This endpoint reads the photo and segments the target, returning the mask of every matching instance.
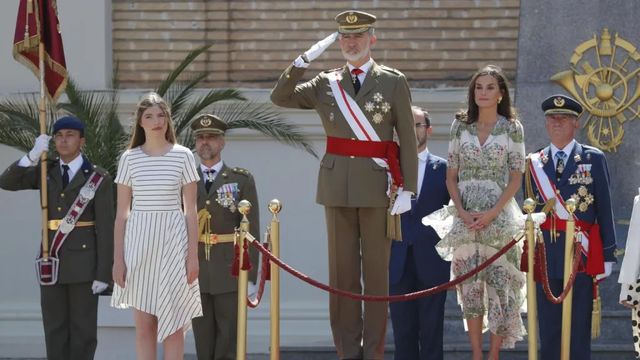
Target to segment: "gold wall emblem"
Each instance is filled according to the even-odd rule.
[[[350,24],[354,24],[355,23],[358,21],[358,18],[356,14],[350,13],[350,14],[346,16],[346,22]]]
[[[560,107],[564,106],[565,102],[565,100],[561,97],[556,97],[553,102],[556,107]]]
[[[596,34],[590,39],[577,46],[570,60],[570,70],[563,71],[552,76],[551,80],[561,85],[583,106],[587,117],[584,124],[589,142],[600,149],[609,152],[616,151],[623,141],[624,132],[623,123],[640,117],[640,105],[637,101],[640,97],[640,53],[636,47],[617,33],[612,37],[608,29],[604,28],[599,40]]]

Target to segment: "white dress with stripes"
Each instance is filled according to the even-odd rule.
[[[110,306],[122,309],[131,307],[156,316],[158,320],[157,342],[161,342],[168,336],[180,329],[186,331],[191,328],[191,319],[202,315],[201,299],[197,280],[189,286],[187,282],[186,266],[187,244],[187,232],[181,197],[183,185],[199,180],[193,155],[189,149],[176,144],[166,154],[159,156],[149,156],[139,147],[125,151],[121,157],[115,182],[132,188],[132,208],[126,223],[124,243],[124,257],[127,270],[124,289],[115,284]]]

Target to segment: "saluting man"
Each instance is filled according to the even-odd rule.
[[[111,176],[103,169],[92,164],[80,151],[85,142],[84,125],[76,117],[66,116],[56,121],[53,126],[53,137],[59,158],[48,162],[48,174],[47,178],[49,246],[51,256],[58,260],[57,278],[41,279],[40,294],[47,355],[48,360],[93,359],[97,343],[97,320],[98,294],[104,291],[110,282],[113,255],[114,202]],[[0,187],[11,191],[33,189],[41,189],[39,156],[47,150],[51,137],[44,134],[38,137],[32,150],[9,167],[0,177]],[[71,209],[78,206],[82,209],[78,218]],[[88,205],[82,207],[80,200]]]
[[[545,115],[546,129],[551,141],[550,145],[539,151],[530,154],[525,182],[525,196],[536,199],[539,205],[536,211],[540,211],[544,202],[556,197],[554,212],[541,227],[546,247],[547,269],[550,287],[556,297],[563,291],[565,234],[566,224],[569,214],[565,207],[565,201],[571,198],[576,200],[575,221],[584,249],[581,270],[576,276],[573,291],[570,358],[577,360],[589,360],[591,356],[591,333],[594,290],[597,282],[610,275],[615,258],[616,239],[610,192],[610,180],[606,159],[602,151],[596,148],[578,143],[574,138],[580,124],[578,119],[583,110],[582,106],[573,98],[563,95],[554,95],[543,101],[542,106]],[[537,284],[537,299],[542,359],[560,359],[562,304],[554,304],[548,301],[541,284]]]
[[[198,220],[200,230],[198,254],[200,267],[199,280],[202,302],[203,316],[192,319],[198,360],[236,360],[237,300],[237,279],[231,273],[234,256],[234,229],[238,227],[242,217],[237,208],[239,200],[247,200],[253,205],[247,219],[250,221],[250,232],[259,242],[259,209],[256,188],[253,176],[245,169],[237,167],[229,167],[222,161],[221,153],[225,145],[225,132],[228,128],[226,123],[215,115],[205,114],[197,117],[191,124],[196,143],[196,150],[201,162],[198,170],[201,180],[198,185]],[[258,266],[258,252],[250,250],[252,269],[249,274],[249,295],[254,291]]]
[[[299,57],[284,71],[270,96],[275,105],[292,108],[315,109],[320,116],[327,138],[326,154],[321,161],[318,182],[317,202],[325,206],[328,239],[329,281],[331,286],[351,292],[372,295],[388,295],[388,269],[391,239],[387,238],[387,209],[390,203],[388,192],[397,188],[398,197],[391,210],[392,216],[410,210],[412,195],[416,193],[417,171],[416,144],[409,87],[404,75],[397,70],[376,63],[371,56],[371,48],[376,42],[373,26],[377,17],[364,12],[353,10],[337,14],[338,31],[317,43]],[[334,342],[340,359],[383,359],[387,320],[387,303],[366,302],[362,312],[362,302],[330,295],[330,318]],[[310,81],[298,84],[309,64],[337,39],[347,64],[343,67],[322,72]],[[398,133],[399,149],[393,139],[394,130]]]

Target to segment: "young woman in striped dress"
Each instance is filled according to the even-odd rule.
[[[198,283],[197,228],[197,186],[198,176],[193,155],[189,149],[177,144],[168,106],[160,96],[150,92],[139,102],[136,112],[136,122],[129,148],[121,156],[115,181],[117,185],[117,211],[114,232],[114,254],[113,277],[115,283],[111,306],[122,309],[133,307],[136,330],[136,351],[138,359],[156,359],[156,342],[163,343],[165,359],[182,359],[184,351],[184,334],[191,326],[191,319],[202,315],[201,302]]]

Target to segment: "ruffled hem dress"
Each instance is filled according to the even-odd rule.
[[[500,116],[485,144],[480,145],[475,124],[468,124],[457,120],[452,124],[448,161],[450,168],[458,168],[459,177],[458,184],[462,204],[467,211],[478,212],[491,209],[497,202],[507,185],[510,171],[524,171],[524,147],[522,126],[518,120],[510,121]],[[524,308],[526,277],[520,270],[520,257],[522,253],[521,241],[487,268],[459,285],[457,289],[458,301],[461,306],[466,330],[466,319],[483,317],[483,331],[489,330],[494,334],[503,337],[502,348],[513,348],[516,342],[523,339],[526,332],[520,315]],[[443,259],[451,262],[452,279],[465,274],[476,268],[500,250],[523,230],[524,224],[522,214],[515,200],[511,199],[491,224],[480,230],[470,230],[458,215],[454,205],[449,205],[423,218],[423,224],[433,227],[441,239],[436,245],[436,249]]]
[[[181,197],[183,185],[199,180],[193,155],[189,149],[175,144],[170,151],[161,156],[149,156],[139,147],[125,151],[121,157],[115,182],[132,188],[132,209],[126,223],[124,246],[124,256],[127,270],[124,289],[115,284],[110,306],[121,309],[132,308],[157,316],[158,321],[157,342],[161,342],[180,329],[186,332],[190,329],[192,318],[202,316],[201,300],[198,281],[187,284],[186,262],[188,238]]]

